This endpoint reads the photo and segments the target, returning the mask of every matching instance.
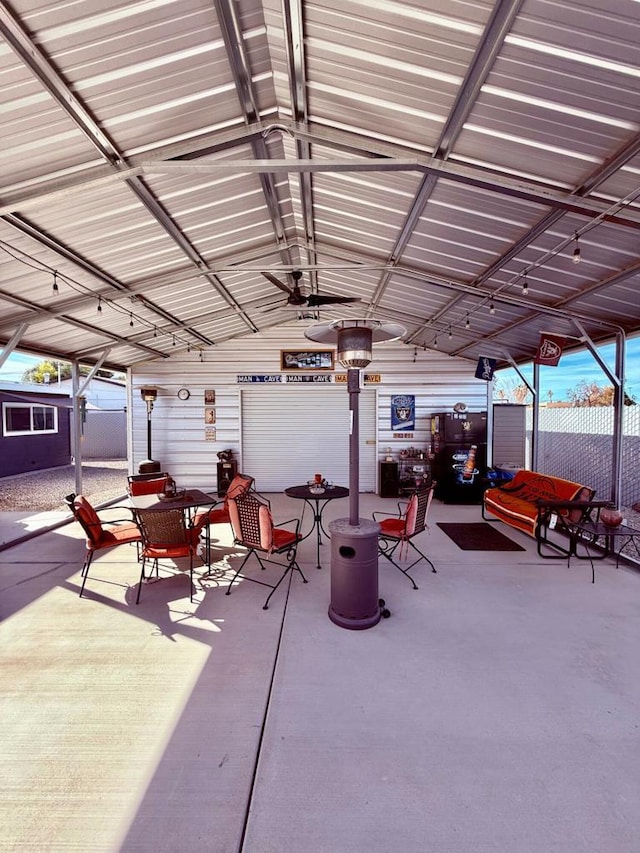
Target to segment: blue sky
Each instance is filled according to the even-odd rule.
[[[567,390],[574,388],[583,380],[601,385],[610,384],[597,363],[588,351],[563,355],[558,368],[542,367],[540,371],[541,385],[540,400],[545,402],[551,389],[553,401],[567,400]],[[627,341],[626,391],[640,403],[640,336]],[[11,381],[20,381],[24,372],[42,359],[14,352],[0,369],[0,379]],[[508,368],[497,373],[498,381],[497,388],[504,384],[506,390],[522,383],[514,369]],[[603,358],[613,370],[614,344],[599,348]],[[522,372],[531,383],[533,374],[532,366],[522,368]]]
[[[558,367],[540,367],[540,401],[545,403],[551,390],[553,401],[568,400],[568,390],[573,389],[583,380],[589,383],[593,382],[603,386],[612,385],[589,351],[563,354]],[[627,394],[633,397],[640,403],[640,337],[627,340],[625,388]],[[503,383],[506,390],[522,383],[516,371],[510,368],[497,372],[497,389]],[[602,358],[612,371],[614,370],[615,344],[610,344],[598,348]],[[531,384],[533,379],[533,366],[529,365],[520,370]]]
[[[9,357],[5,363],[0,368],[0,379],[7,381],[21,381],[24,372],[32,367],[43,359],[33,357],[14,352]]]
[[[20,353],[14,352],[9,357],[2,367],[0,367],[0,380],[15,382],[20,382],[25,371],[28,370],[44,360],[50,360],[55,364],[57,359],[45,359],[41,357],[36,357]],[[51,377],[51,381],[55,381],[56,377]],[[0,347],[0,354],[2,349]]]

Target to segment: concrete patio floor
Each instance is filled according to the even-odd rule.
[[[314,538],[303,541],[298,555],[309,584],[296,577],[273,596],[269,611],[262,610],[265,587],[242,581],[227,597],[221,579],[198,583],[194,603],[189,603],[188,576],[181,573],[143,587],[139,606],[134,605],[139,572],[133,547],[124,546],[96,556],[83,600],[78,595],[85,539],[73,523],[0,552],[2,717],[0,850],[254,853],[637,853],[640,835],[640,573],[633,567],[608,560],[597,563],[595,585],[588,562],[541,561],[532,540],[498,523],[498,528],[527,549],[522,552],[464,552],[443,534],[436,521],[481,521],[478,506],[450,506],[434,501],[422,543],[439,573],[416,567],[417,592],[397,570],[380,562],[380,592],[392,614],[367,631],[347,631],[329,621],[330,545],[322,545],[323,570],[316,570]],[[225,525],[211,529],[218,569],[235,564],[238,556]],[[276,521],[298,514],[300,504],[283,496],[271,495]],[[393,510],[396,502],[363,494],[359,514],[370,519],[373,508]],[[346,501],[327,508],[327,519],[348,516]]]

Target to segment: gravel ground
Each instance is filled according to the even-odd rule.
[[[63,510],[67,508],[63,497],[75,491],[75,467],[70,465],[8,477],[0,478],[0,511],[42,511]],[[126,460],[90,460],[83,462],[83,493],[96,506],[112,500],[126,494],[128,465]]]

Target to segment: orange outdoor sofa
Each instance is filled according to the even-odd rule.
[[[565,519],[570,523],[578,523],[585,513],[585,504],[592,501],[595,490],[583,485],[557,477],[526,470],[518,470],[513,479],[505,484],[485,491],[483,498],[482,512],[483,518],[487,519],[489,514],[538,540],[538,544],[546,540],[550,512],[555,511],[560,519]],[[571,508],[573,502],[577,503],[575,509]]]

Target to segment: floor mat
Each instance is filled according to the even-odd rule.
[[[491,551],[524,551],[525,549],[491,525],[485,522],[473,523],[445,523],[437,522],[437,525],[462,550]]]

